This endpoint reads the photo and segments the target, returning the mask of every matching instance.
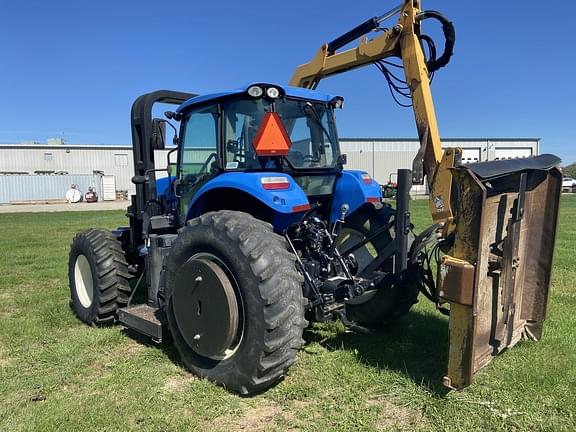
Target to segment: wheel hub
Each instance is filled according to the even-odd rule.
[[[84,308],[89,308],[92,304],[94,292],[94,286],[90,264],[85,255],[79,254],[76,259],[74,267],[74,285],[79,301]]]
[[[199,355],[215,359],[221,359],[225,357],[235,341],[239,322],[239,305],[233,284],[223,269],[215,262],[205,257],[199,258],[193,257],[181,266],[177,274],[172,300],[172,306],[177,325],[182,336],[188,345]]]

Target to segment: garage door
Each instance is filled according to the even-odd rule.
[[[463,148],[462,159],[462,164],[475,163],[480,162],[480,148]]]
[[[532,152],[532,148],[528,147],[519,147],[515,148],[495,148],[495,159],[498,160],[505,159],[524,158],[533,156]]]

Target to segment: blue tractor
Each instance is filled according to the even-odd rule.
[[[416,301],[419,285],[407,283],[408,246],[412,239],[409,226],[397,227],[408,222],[394,219],[395,211],[381,202],[381,188],[366,172],[342,169],[347,158],[340,153],[333,111],[342,105],[342,99],[313,90],[261,83],[254,84],[237,90],[201,96],[161,90],[137,98],[132,110],[136,194],[128,211],[131,226],[111,232],[92,230],[79,234],[73,242],[69,265],[72,302],[76,314],[87,324],[100,325],[118,321],[160,341],[168,329],[185,365],[193,372],[241,393],[252,393],[267,388],[283,377],[303,343],[302,334],[308,322],[338,319],[358,331],[395,320],[407,312]],[[178,165],[168,164],[169,171],[176,174],[156,181],[154,150],[164,149],[165,127],[169,120],[181,123],[179,132],[174,139]],[[151,119],[152,106],[158,102],[179,104],[175,111],[166,113],[167,120]],[[139,304],[131,300],[142,286],[147,290],[146,300]]]
[[[545,316],[561,187],[560,160],[553,155],[469,164],[462,163],[462,148],[442,148],[430,90],[431,75],[450,61],[456,36],[451,22],[436,11],[421,11],[419,0],[404,0],[402,5],[379,17],[374,17],[322,47],[311,61],[297,68],[289,86],[255,83],[237,90],[201,96],[173,91],[158,91],[140,96],[133,104],[131,116],[136,192],[128,209],[129,227],[108,231],[94,229],[78,234],[73,241],[69,262],[69,276],[73,310],[82,321],[97,326],[119,322],[159,341],[170,334],[185,366],[194,373],[244,395],[263,391],[283,378],[303,344],[303,331],[310,321],[339,320],[351,330],[363,332],[407,314],[420,292],[450,316],[448,365],[443,384],[456,390],[470,384],[475,373],[488,364],[491,358],[525,338],[540,340]],[[395,210],[381,201],[381,187],[366,172],[343,169],[347,158],[340,152],[333,111],[342,107],[343,99],[315,90],[321,79],[366,65],[377,65],[394,95],[409,98],[421,143],[411,170],[398,169]],[[413,236],[408,204],[411,184],[426,181],[430,189],[429,204],[433,226]],[[424,20],[439,21],[445,37],[444,52],[437,57],[433,39],[420,32]],[[174,129],[174,141],[164,168],[156,168],[155,151],[165,149],[166,124]],[[166,111],[164,120],[151,118],[155,103],[178,105],[175,111]],[[372,31],[379,31],[374,39],[363,38],[357,48],[338,50]],[[384,30],[380,23],[399,13],[398,24]],[[391,65],[404,69],[405,81],[394,74]],[[434,279],[429,263],[436,261],[438,272]],[[390,63],[389,57],[401,58],[402,64]]]

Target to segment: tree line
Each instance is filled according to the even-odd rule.
[[[563,174],[565,177],[569,177],[576,178],[576,162],[573,163],[562,168]]]

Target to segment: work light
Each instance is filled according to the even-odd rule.
[[[274,87],[269,87],[266,92],[267,96],[270,98],[274,99],[279,97],[280,96],[280,92],[278,88]]]
[[[260,97],[264,94],[264,90],[262,87],[255,85],[248,88],[247,93],[252,97],[256,98]]]

